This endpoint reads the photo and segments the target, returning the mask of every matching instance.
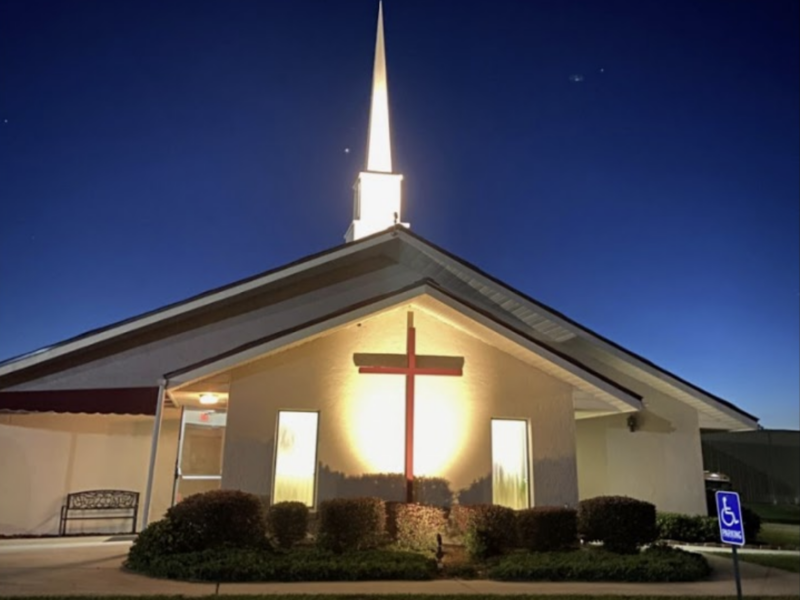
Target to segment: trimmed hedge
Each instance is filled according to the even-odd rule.
[[[706,559],[701,555],[663,546],[653,546],[640,553],[627,555],[616,554],[602,549],[583,549],[579,551],[562,553],[515,553],[502,558],[489,571],[489,578],[510,581],[608,581],[631,582],[664,582],[697,581],[708,577],[711,571]]]
[[[498,505],[480,504],[468,506],[457,505],[452,507],[450,513],[449,526],[451,535],[463,538],[464,545],[468,553],[472,558],[483,559],[500,554],[516,546],[518,541],[516,515],[513,509]]]
[[[451,507],[448,514],[448,521],[447,523],[448,533],[451,537],[460,538],[465,535],[473,512],[473,507],[468,505],[460,505],[456,504]]]
[[[266,523],[262,504],[257,496],[237,490],[215,490],[190,496],[167,510],[166,517],[173,525],[182,542],[187,543],[189,548],[196,551],[227,545],[239,547],[262,547],[266,541]]]
[[[127,565],[134,570],[146,572],[152,563],[160,561],[165,556],[185,552],[191,549],[190,545],[181,537],[180,533],[169,519],[163,519],[150,524],[138,534],[129,551]]]
[[[651,503],[623,496],[602,496],[580,501],[577,514],[579,535],[586,541],[601,541],[607,550],[619,553],[635,553],[640,546],[654,541],[657,536],[655,506]]]
[[[281,548],[288,549],[298,542],[304,540],[308,531],[309,511],[305,503],[288,501],[276,503],[269,508],[267,514],[267,531],[277,542]]]
[[[437,569],[435,560],[414,553],[377,550],[344,554],[338,554],[310,548],[298,549],[285,553],[270,553],[252,549],[224,548],[169,556],[153,562],[147,569],[136,569],[150,576],[181,580],[218,582],[299,581],[359,581],[382,580],[427,580],[435,577]]]
[[[711,517],[671,513],[658,513],[656,518],[658,538],[666,540],[680,541],[690,543],[710,543],[719,542],[719,526],[717,517]],[[747,544],[755,543],[761,528],[761,520],[758,514],[746,507],[742,507],[742,517]]]
[[[385,502],[378,498],[339,498],[324,501],[320,503],[319,516],[320,520],[318,542],[322,548],[337,552],[361,550],[377,547],[384,539],[386,519]]]
[[[437,535],[445,532],[447,522],[444,510],[438,507],[419,504],[408,504],[396,502],[386,503],[387,525],[387,531],[391,539],[396,542],[399,547],[416,551],[433,550],[437,548]]]
[[[167,556],[222,547],[258,548],[267,551],[269,546],[266,536],[266,526],[261,501],[254,495],[232,490],[216,490],[191,496],[169,509],[164,519],[151,523],[138,535],[130,549],[127,564],[131,569],[144,571]]]
[[[674,513],[657,513],[656,520],[658,539],[695,543],[702,543],[719,541],[719,531],[717,519],[713,517],[690,515]]]
[[[565,550],[575,547],[577,540],[577,511],[571,508],[563,507],[535,507],[517,512],[517,527],[520,545],[530,551],[541,552]]]

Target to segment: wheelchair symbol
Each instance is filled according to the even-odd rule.
[[[719,516],[721,521],[725,527],[732,527],[739,524],[740,522],[737,518],[735,513],[727,504],[728,498],[724,496],[722,498],[722,509]]]

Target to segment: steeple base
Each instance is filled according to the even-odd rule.
[[[401,188],[403,176],[399,174],[366,171],[360,173],[354,187],[354,218],[345,235],[345,242],[351,242],[390,228],[398,224],[409,228],[409,224],[400,222],[401,208]]]

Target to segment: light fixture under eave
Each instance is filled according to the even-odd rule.
[[[214,405],[219,402],[219,398],[217,395],[210,393],[205,393],[200,395],[199,399],[199,403],[203,405]]]

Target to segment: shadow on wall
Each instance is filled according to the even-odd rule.
[[[492,503],[491,474],[489,474],[473,481],[470,486],[459,491],[458,496],[458,503],[461,505],[471,505],[488,503]]]
[[[331,469],[326,465],[319,465],[318,496],[320,501],[334,498],[377,497],[387,501],[396,501],[401,502],[405,500],[405,482],[404,475],[399,473],[372,473],[357,475],[348,475]],[[440,477],[415,477],[415,497],[418,502],[430,505],[445,507],[451,506],[456,498],[462,504],[472,504],[491,502],[491,479],[489,475],[475,481],[467,488],[455,492],[451,489],[449,481]]]

